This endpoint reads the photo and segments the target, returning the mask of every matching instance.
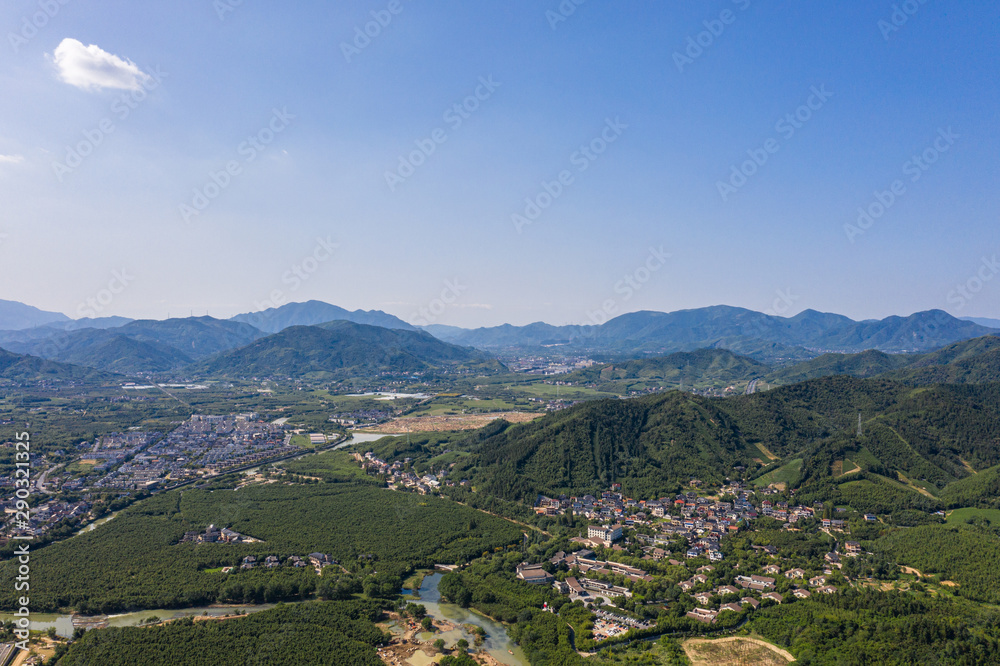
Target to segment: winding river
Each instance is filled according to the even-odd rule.
[[[413,595],[419,597],[413,602],[425,606],[429,615],[436,618],[445,619],[456,625],[477,625],[483,628],[487,635],[483,646],[497,661],[508,666],[528,666],[529,662],[521,649],[510,640],[503,625],[483,615],[450,603],[441,602],[441,595],[438,589],[442,574],[436,573],[424,577],[419,590]],[[435,640],[440,637],[449,645],[464,637],[470,645],[474,645],[474,636],[462,627],[453,631],[436,634],[427,633],[418,635],[421,640]]]
[[[438,587],[443,574],[435,573],[424,577],[419,590],[403,590],[412,594],[414,602],[424,605],[429,615],[461,626],[454,630],[437,634],[425,633],[418,636],[422,640],[432,641],[442,637],[448,645],[453,645],[458,639],[465,638],[471,646],[475,644],[475,636],[460,625],[477,625],[483,628],[487,634],[483,646],[497,661],[508,666],[528,666],[528,661],[522,650],[510,640],[503,625],[483,615],[447,602],[442,602]],[[181,609],[165,609],[147,610],[107,616],[108,625],[116,627],[138,626],[152,618],[167,620],[190,616],[218,616],[259,612],[273,608],[275,604],[246,604],[234,606],[212,606]],[[71,615],[49,614],[32,614],[30,628],[34,631],[46,631],[53,627],[59,636],[70,637],[74,629]],[[15,620],[14,615],[4,612],[0,617],[0,621]]]

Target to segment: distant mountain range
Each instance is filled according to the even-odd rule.
[[[667,313],[645,311],[625,314],[598,326],[557,326],[541,323],[519,326],[506,325],[471,330],[447,326],[429,326],[425,330],[441,342],[488,351],[515,350],[538,353],[553,349],[567,353],[598,354],[624,359],[662,356],[702,349],[724,349],[774,367],[812,360],[813,365],[796,368],[803,377],[840,372],[864,377],[904,367],[886,355],[932,351],[953,343],[994,333],[998,330],[935,310],[879,320],[855,321],[840,315],[807,310],[789,319],[724,305]],[[13,301],[0,301],[0,347],[18,353],[122,373],[169,372],[194,366],[211,356],[238,349],[274,334],[301,327],[309,327],[340,321],[386,330],[416,332],[416,328],[395,316],[379,311],[349,310],[319,301],[295,303],[221,320],[206,316],[163,320],[131,320],[119,317],[75,320]],[[857,358],[823,357],[823,353],[858,353],[871,350],[883,353]],[[335,371],[366,366],[351,362]],[[395,356],[387,351],[375,365]],[[431,367],[440,360],[433,355],[426,360]],[[386,341],[374,333],[377,345]],[[408,372],[409,361],[398,369]],[[314,367],[311,360],[302,367]]]
[[[226,321],[206,316],[160,320],[135,320],[119,317],[73,320],[58,313],[49,313],[18,303],[6,301],[0,304],[0,347],[16,353],[125,374],[173,372],[188,368],[210,356],[243,347],[272,333],[276,333],[295,327],[310,326],[338,320],[413,332],[418,330],[401,320],[381,311],[350,311],[322,302],[293,303],[261,312],[238,315]],[[420,336],[441,342],[425,333]]]
[[[395,373],[478,370],[486,373],[504,369],[486,353],[446,343],[382,312],[352,312],[313,301],[268,311],[261,322],[280,330],[272,335],[237,319],[221,320],[206,316],[174,319],[129,321],[117,327],[65,330],[67,322],[58,322],[31,329],[0,331],[0,346],[17,355],[43,363],[59,362],[47,368],[52,374],[62,367],[66,379],[86,375],[90,368],[121,374],[160,373],[230,377],[265,377],[331,379]],[[284,325],[293,321],[312,321],[327,314],[363,318],[394,325],[390,328],[339,320],[311,325]]]
[[[64,314],[44,311],[29,305],[14,301],[0,300],[0,329],[6,329],[17,330],[61,322],[68,322],[73,321]]]
[[[66,331],[56,331],[46,336],[24,340],[12,339],[28,333],[24,331],[0,335],[0,345],[11,351],[63,362],[109,370],[122,373],[161,372],[175,370],[207,356],[247,344],[266,335],[255,328],[243,323],[213,319],[209,316],[181,319],[132,321],[122,326],[107,329],[89,328]]]
[[[970,321],[987,327],[1000,329],[1000,319],[986,318],[981,318],[965,317],[961,319],[966,321]]]
[[[960,320],[940,310],[916,313],[907,317],[892,316],[881,320],[855,321],[841,315],[806,310],[793,317],[785,318],[729,306],[715,306],[669,313],[643,311],[622,315],[598,326],[554,326],[538,323],[520,327],[508,325],[470,330],[430,326],[429,331],[449,342],[485,349],[515,348],[530,349],[558,346],[571,350],[597,350],[627,355],[658,354],[715,347],[744,351],[758,360],[772,361],[811,357],[823,352],[857,352],[872,349],[893,353],[927,351],[961,340],[987,335],[997,330],[970,321]]]

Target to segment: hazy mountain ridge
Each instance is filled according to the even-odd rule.
[[[614,351],[625,353],[666,353],[718,346],[751,348],[763,342],[782,346],[776,353],[794,356],[807,348],[814,354],[825,352],[857,352],[873,349],[889,352],[928,351],[957,341],[995,333],[994,329],[959,319],[939,310],[916,313],[905,317],[892,316],[882,320],[857,322],[844,316],[807,310],[787,319],[731,306],[713,306],[669,313],[646,311],[624,314],[598,326],[553,326],[537,323],[521,327],[507,325],[469,330],[434,329],[450,342],[480,348],[519,347],[541,347],[548,341],[558,341],[572,348]],[[760,361],[764,352],[758,351],[752,355]]]
[[[18,330],[60,322],[67,322],[72,320],[62,313],[50,312],[16,301],[0,300],[0,329]]]
[[[394,316],[378,310],[361,310],[349,311],[343,308],[320,301],[312,300],[302,303],[291,303],[259,312],[245,313],[231,317],[230,321],[243,322],[267,333],[276,333],[292,326],[305,326],[322,324],[326,322],[340,320],[392,329],[416,330],[413,326]]]

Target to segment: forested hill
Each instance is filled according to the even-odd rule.
[[[566,381],[598,384],[605,390],[625,390],[639,383],[674,386],[704,384],[724,384],[735,381],[753,379],[771,372],[771,368],[749,357],[736,354],[726,349],[701,349],[691,352],[679,352],[664,356],[596,366],[572,373],[566,377]]]
[[[508,499],[533,499],[538,492],[551,495],[595,493],[621,481],[626,492],[643,497],[697,477],[707,481],[721,481],[737,466],[748,466],[763,455],[757,448],[747,444],[730,418],[712,401],[679,391],[627,400],[608,400],[586,403],[527,424],[509,427],[481,441],[474,455],[456,465],[455,476],[469,475],[479,491]]]
[[[108,381],[116,378],[114,375],[89,368],[51,361],[28,355],[16,354],[0,348],[0,381],[7,382],[68,381]]]
[[[890,354],[875,350],[869,350],[853,354],[828,353],[769,373],[765,380],[774,384],[788,384],[826,376],[843,375],[865,378],[872,377],[904,367],[913,361],[914,355]]]
[[[795,458],[802,469],[801,482],[827,484],[846,472],[881,474],[893,480],[901,476],[936,493],[951,482],[1000,463],[1000,384],[916,387],[883,379],[864,380],[836,375],[746,396],[724,399],[709,399],[673,391],[629,400],[606,400],[579,405],[524,425],[501,428],[471,444],[472,455],[462,459],[453,471],[453,478],[470,478],[480,492],[507,499],[532,500],[538,493],[550,495],[595,493],[619,481],[625,493],[641,499],[681,490],[693,477],[712,484],[740,474],[736,467],[746,467],[748,478],[763,465]],[[863,437],[855,437],[859,412],[863,422]]]
[[[369,376],[384,372],[414,372],[441,368],[446,369],[477,368],[486,371],[499,370],[502,366],[482,352],[443,342],[424,332],[390,329],[343,321],[335,321],[315,326],[293,326],[237,349],[222,353],[202,363],[197,371],[210,376],[320,377],[325,376]]]
[[[886,375],[888,377],[923,384],[946,383],[983,383],[1000,381],[1000,336],[986,336],[953,344],[931,353],[924,355],[905,367]]]

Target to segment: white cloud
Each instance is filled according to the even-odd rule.
[[[16,164],[20,163],[24,161],[24,157],[21,155],[8,155],[0,154],[0,164]]]
[[[111,88],[131,90],[139,89],[142,83],[149,79],[148,75],[142,72],[134,63],[107,52],[95,45],[84,46],[80,41],[66,37],[53,52],[53,61],[58,68],[61,81],[85,90],[98,90],[102,88]]]

